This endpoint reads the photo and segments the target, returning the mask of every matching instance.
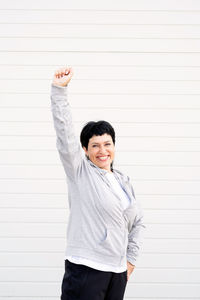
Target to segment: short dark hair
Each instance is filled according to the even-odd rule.
[[[88,148],[89,139],[94,136],[100,136],[104,134],[107,134],[111,136],[114,144],[115,144],[115,133],[114,129],[110,123],[106,121],[102,120],[98,121],[91,121],[85,124],[82,130],[80,135],[80,139],[82,147]]]

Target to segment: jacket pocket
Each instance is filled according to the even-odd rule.
[[[76,247],[89,248],[91,249],[95,247],[96,243],[96,239],[95,232],[90,230],[92,229],[87,227],[89,226],[81,226],[78,230],[74,231],[68,233],[68,245]]]
[[[124,228],[116,228],[110,227],[106,228],[106,230],[105,239],[96,244],[95,250],[100,252],[105,255],[124,255],[126,250],[127,245],[125,245],[126,235]]]

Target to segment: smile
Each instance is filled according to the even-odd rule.
[[[108,158],[108,156],[100,156],[102,157],[97,157],[98,160],[102,161],[106,161]]]

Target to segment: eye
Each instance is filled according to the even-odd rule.
[[[93,145],[92,147],[95,148],[93,147],[97,147],[97,145]]]
[[[105,145],[108,146],[112,144],[108,143]]]

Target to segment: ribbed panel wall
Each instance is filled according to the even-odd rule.
[[[65,175],[56,150],[56,142],[51,113],[49,96],[51,80],[54,70],[63,65],[71,65],[74,70],[74,77],[69,86],[69,95],[77,137],[84,123],[90,120],[105,119],[112,123],[116,131],[117,137],[115,167],[126,173],[131,177],[137,198],[141,201],[144,210],[147,229],[142,251],[137,266],[128,283],[125,295],[126,300],[189,300],[200,299],[200,1],[182,0],[98,1],[60,1],[42,0],[28,1],[22,0],[14,1],[0,1],[0,204],[0,300],[59,300],[60,288],[64,270],[64,255],[68,214],[67,189]]]

